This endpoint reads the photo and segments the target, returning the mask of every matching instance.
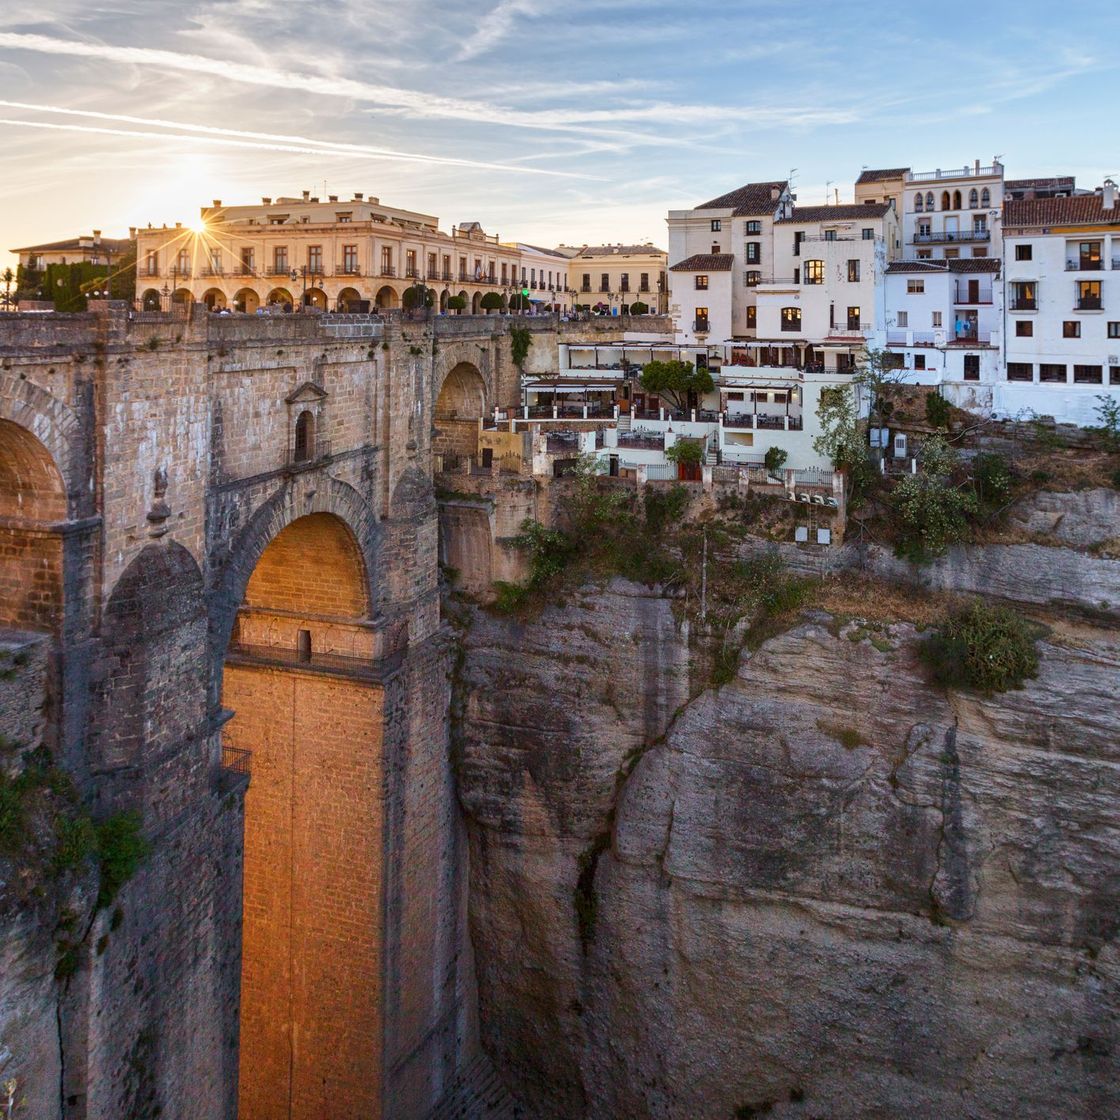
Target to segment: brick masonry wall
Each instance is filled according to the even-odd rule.
[[[225,730],[227,744],[253,750],[253,779],[246,799],[240,1113],[247,1120],[321,1120],[325,1117],[359,1117],[376,1120],[380,1113],[381,953],[380,930],[382,870],[381,690],[375,686],[330,675],[232,665],[225,672],[225,703],[237,713]]]

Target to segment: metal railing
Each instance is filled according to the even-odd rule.
[[[992,289],[988,287],[978,287],[972,291],[967,284],[958,284],[955,291],[954,302],[958,304],[990,304],[992,300]]]
[[[380,277],[387,277],[391,278],[396,277],[397,273],[395,267],[391,265],[386,265],[382,264],[380,271]]]
[[[967,229],[969,230],[946,231],[931,231],[927,233],[915,232],[913,239],[914,243],[922,244],[929,243],[941,243],[989,241],[991,236],[991,231],[987,229]]]
[[[220,764],[221,770],[227,773],[248,777],[251,775],[251,766],[252,752],[247,749],[237,748],[223,744],[221,750],[221,757]]]
[[[1077,310],[1101,310],[1102,306],[1102,298],[1099,296],[1091,296],[1078,298],[1075,308]]]
[[[355,264],[351,265],[342,264],[337,266],[336,271],[336,275],[344,275],[357,276],[361,275],[361,270],[359,265]]]
[[[1104,262],[1101,258],[1093,259],[1080,258],[1082,259],[1067,260],[1065,266],[1066,271],[1100,271],[1104,270]],[[1114,262],[1112,267],[1116,268],[1116,262]]]
[[[710,333],[710,324],[708,319],[695,319],[693,325],[693,329],[695,333]]]
[[[1009,306],[1011,311],[1036,311],[1038,306],[1036,299],[1020,298],[1013,298]]]

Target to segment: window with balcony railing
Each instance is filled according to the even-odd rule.
[[[803,271],[803,283],[807,285],[818,285],[824,283],[824,260],[805,260]]]
[[[1102,306],[1102,286],[1100,281],[1079,281],[1077,288],[1077,300],[1076,309],[1081,310],[1100,310]]]
[[[796,307],[783,307],[780,313],[780,328],[782,331],[797,332],[801,331],[802,321],[802,313],[800,308]]]
[[[1037,284],[1030,282],[1016,282],[1011,284],[1011,310],[1018,311],[1032,311],[1037,310]]]

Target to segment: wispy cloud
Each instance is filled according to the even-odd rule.
[[[178,138],[197,141],[208,140],[225,145],[265,150],[334,155],[356,158],[385,159],[570,178],[586,179],[592,177],[574,172],[556,171],[520,165],[405,152],[372,146],[320,140],[297,135],[239,130],[167,120],[39,104],[0,100],[0,107],[153,127],[170,130],[164,133],[106,129],[72,126],[72,130],[131,136]],[[25,120],[7,120],[0,123],[37,127],[63,128],[67,126]]]
[[[468,60],[490,51],[509,35],[517,21],[524,16],[532,16],[540,13],[544,8],[544,4],[539,0],[499,0],[489,12],[481,17],[478,29],[464,41],[456,57],[458,61]]]

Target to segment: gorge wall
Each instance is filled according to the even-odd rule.
[[[458,776],[471,842],[471,911],[484,1044],[535,1117],[959,1117],[1101,1118],[1120,1114],[1120,734],[1120,649],[1109,620],[1119,609],[1116,562],[1026,540],[995,557],[980,549],[946,559],[930,582],[952,587],[953,574],[1019,570],[1022,599],[1064,602],[1048,573],[1079,565],[1082,577],[1063,604],[1094,608],[1091,615],[1046,609],[1039,676],[1020,690],[986,697],[933,686],[916,656],[920,633],[869,599],[874,624],[813,610],[742,658],[732,683],[713,690],[669,599],[623,581],[581,591],[527,623],[466,609],[458,687]]]

